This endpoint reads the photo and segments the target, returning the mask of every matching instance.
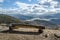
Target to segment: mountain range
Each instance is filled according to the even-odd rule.
[[[27,15],[15,14],[9,14],[10,16],[23,20],[30,20],[35,18],[36,19],[37,18],[41,20],[47,21],[60,25],[60,13],[56,13],[56,14],[44,15],[36,15],[38,16],[34,15]]]
[[[23,23],[31,25],[36,25],[45,26],[46,28],[50,28],[55,29],[59,27],[58,25],[51,21],[49,21],[46,19],[43,20],[43,19],[31,17],[32,18],[28,18],[31,16],[25,16],[23,15],[19,16],[21,15],[17,16],[19,15],[15,16],[17,15],[12,15],[0,14],[0,23]],[[23,19],[26,18],[28,19]],[[21,20],[21,18],[22,18],[22,19]]]

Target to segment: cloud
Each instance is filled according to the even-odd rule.
[[[37,1],[41,4],[39,5],[44,5],[49,4],[46,6],[50,5],[49,6],[53,7],[57,6],[59,2],[58,1],[50,0],[39,0]]]
[[[40,12],[44,12],[41,10],[45,9],[43,8],[37,4],[29,4],[18,2],[16,2],[17,5],[21,11],[20,10],[20,14],[23,13],[25,15],[30,14],[34,14],[32,15],[37,14],[37,15],[40,14]],[[41,8],[40,9],[40,7],[41,7]]]
[[[17,6],[19,6],[19,8],[26,9],[28,8],[29,4],[24,3],[20,2],[16,2]]]
[[[58,1],[50,0],[38,0],[38,4],[29,4],[17,1],[15,3],[16,6],[18,6],[18,8],[14,8],[4,9],[2,10],[7,10],[3,12],[10,14],[12,13],[16,14],[29,15],[42,15],[46,14],[44,15],[49,14],[53,14],[60,13],[60,3]]]
[[[33,0],[28,0],[30,2]]]
[[[4,2],[4,0],[0,0],[0,2]]]
[[[16,2],[17,6],[22,10],[23,13],[23,10],[25,15],[25,13],[28,14],[35,14],[39,15],[44,14],[53,14],[58,13],[58,10],[60,11],[59,8],[60,10],[60,7],[58,8],[59,4],[58,6],[59,2],[58,1],[48,0],[39,0],[40,4],[30,4],[18,2]],[[57,7],[57,8],[56,9],[56,7]]]

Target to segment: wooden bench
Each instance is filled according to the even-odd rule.
[[[10,24],[9,29],[11,32],[13,29],[24,28],[38,28],[39,30],[38,31],[39,33],[42,32],[43,28],[44,29],[46,28],[43,26],[38,26],[34,25],[22,24]]]

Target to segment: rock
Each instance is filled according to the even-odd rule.
[[[55,37],[60,38],[60,34],[54,34]]]

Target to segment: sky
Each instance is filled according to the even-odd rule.
[[[53,14],[60,13],[60,0],[0,0],[0,15],[1,13],[6,14],[16,14],[29,15],[40,15],[49,14]]]

